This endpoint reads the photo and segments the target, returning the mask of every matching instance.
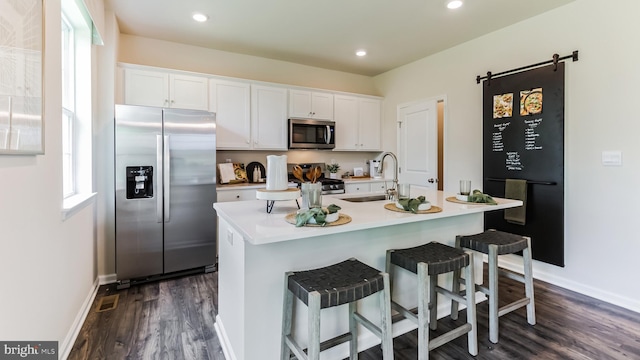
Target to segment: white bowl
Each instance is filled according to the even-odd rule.
[[[431,209],[431,203],[428,201],[426,201],[418,206],[418,211],[423,211]],[[397,208],[404,210],[404,207],[398,202],[395,203],[395,204]]]
[[[339,217],[339,213],[338,212],[334,212],[336,213],[326,214],[325,221],[327,223],[331,223],[337,221]],[[315,218],[313,217],[311,217],[308,221],[309,224],[316,224]]]
[[[468,195],[466,195],[456,194],[456,199],[460,201],[468,202]]]

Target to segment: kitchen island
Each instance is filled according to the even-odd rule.
[[[383,208],[390,201],[350,202],[341,199],[354,195],[323,196],[323,205],[335,204],[343,208],[339,212],[351,216],[351,222],[342,225],[319,227],[296,227],[285,220],[285,216],[298,210],[295,201],[279,202],[270,214],[266,213],[264,202],[258,200],[214,204],[219,220],[219,264],[218,311],[215,327],[227,360],[279,359],[282,306],[285,272],[323,267],[353,257],[377,269],[384,270],[386,249],[412,247],[432,241],[453,245],[456,235],[476,233],[483,230],[483,212],[523,205],[521,201],[496,198],[498,205],[462,204],[445,201],[446,197],[454,195],[436,191],[421,191],[431,203],[442,208],[442,212],[427,214],[415,214],[392,211]],[[344,305],[323,310],[321,316],[321,340],[346,332],[348,328],[348,317]],[[399,269],[394,276],[394,299],[409,309],[417,303],[415,276]],[[377,297],[370,297],[360,301],[360,311],[374,322],[379,318]],[[348,343],[321,353],[323,359],[341,359],[348,356]],[[374,345],[380,341],[364,329],[359,332],[359,352]],[[298,301],[298,315],[293,327],[306,330],[306,306]],[[394,337],[415,329],[415,325],[407,320],[394,323]],[[448,314],[449,302],[441,301],[438,311],[439,317]],[[476,281],[481,280],[481,257],[476,256]],[[306,331],[298,330],[295,337],[302,344],[306,344]],[[451,281],[449,275],[441,277],[439,281]]]

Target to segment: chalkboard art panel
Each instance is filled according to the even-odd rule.
[[[484,176],[483,190],[490,195],[504,197],[505,179],[524,179],[528,181],[527,192],[527,217],[525,226],[507,223],[504,219],[503,211],[485,213],[485,228],[493,228],[532,237],[533,258],[564,267],[564,82],[564,63],[560,62],[555,72],[553,65],[547,66],[484,81],[483,86],[483,167]]]

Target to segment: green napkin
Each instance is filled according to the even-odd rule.
[[[334,213],[341,209],[340,207],[334,204],[330,204],[326,209],[320,208],[313,208],[298,212],[296,215],[296,227],[300,227],[305,225],[313,217],[317,225],[326,226],[326,215]]]
[[[419,205],[424,203],[427,201],[426,200],[425,196],[420,196],[417,198],[404,199],[398,200],[398,203],[402,206],[405,211],[410,211],[415,214],[418,210]]]
[[[484,203],[492,205],[497,205],[497,203],[490,195],[484,194],[479,190],[475,189],[468,197],[468,202],[479,203]]]

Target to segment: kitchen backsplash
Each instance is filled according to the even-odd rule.
[[[347,171],[352,174],[354,167],[358,167],[363,168],[365,172],[368,172],[369,167],[367,163],[368,159],[374,159],[380,156],[382,152],[344,152],[322,151],[307,150],[275,151],[241,151],[219,150],[217,153],[217,163],[225,162],[229,159],[233,162],[247,164],[254,161],[259,162],[266,166],[266,159],[267,155],[287,155],[287,163],[304,163],[323,162],[329,164],[333,160],[340,165],[339,175],[343,174]]]

